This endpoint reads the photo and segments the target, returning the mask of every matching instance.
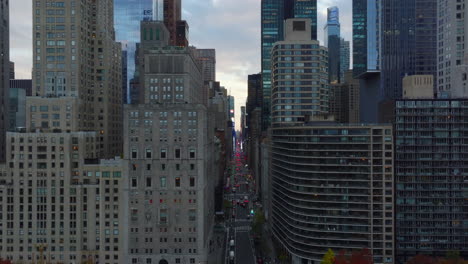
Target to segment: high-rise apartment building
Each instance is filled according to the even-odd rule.
[[[109,0],[95,2],[90,0],[81,6],[76,2],[68,2],[64,1],[54,2],[41,0],[33,2],[33,33],[34,37],[33,46],[34,55],[33,72],[33,95],[41,100],[30,100],[31,107],[47,107],[51,109],[59,109],[64,117],[68,108],[73,106],[78,114],[64,122],[55,122],[52,116],[42,116],[30,112],[31,121],[30,126],[32,130],[39,129],[46,131],[57,129],[64,131],[97,131],[99,135],[99,148],[102,152],[101,158],[111,158],[122,153],[122,123],[121,52],[120,43],[115,42],[115,34],[113,28],[113,1]],[[40,105],[33,104],[40,101]]]
[[[360,102],[367,102],[360,105],[360,121],[370,123],[377,122],[378,118],[379,101],[381,100],[380,83],[381,59],[381,10],[382,0],[353,0],[353,68],[354,78],[360,79]]]
[[[124,158],[128,163],[128,188],[124,194],[126,205],[129,209],[126,221],[126,232],[124,236],[126,257],[124,263],[207,263],[214,216],[214,187],[217,183],[214,163],[214,130],[209,125],[208,110],[202,102],[202,73],[191,48],[172,46],[170,42],[170,33],[162,21],[142,21],[141,26],[141,35],[140,58],[144,63],[140,64],[140,82],[144,89],[144,103],[126,106],[124,131],[125,137]]]
[[[271,92],[272,87],[271,72],[271,51],[274,43],[283,40],[284,35],[283,31],[284,25],[284,20],[290,18],[310,18],[311,28],[310,33],[313,40],[317,39],[317,0],[261,0],[261,57],[262,87],[263,100],[262,113],[262,128],[265,129],[271,124]]]
[[[437,78],[437,30],[438,26],[437,11],[437,6],[440,0],[382,0],[381,25],[381,58],[382,62],[381,66],[381,88],[383,99],[388,100],[400,99],[402,96],[402,79],[407,75],[433,75],[435,81]]]
[[[333,116],[337,122],[344,123],[349,123],[354,124],[359,123],[359,80],[353,78],[352,70],[348,70],[345,74],[345,79],[343,83],[337,84],[330,84],[329,97],[329,114]]]
[[[350,125],[340,124],[316,118],[316,122],[305,123],[300,126],[272,128],[271,171],[272,199],[271,219],[273,235],[287,251],[291,257],[293,264],[319,263],[329,248],[337,252],[344,250],[350,251],[369,247],[372,252],[374,263],[394,263],[393,216],[393,144],[392,127],[388,125]]]
[[[272,108],[271,112],[272,116],[272,126],[286,125],[291,125],[303,123],[306,117],[328,113],[328,71],[327,67],[328,57],[328,52],[326,48],[321,46],[317,40],[310,40],[310,19],[288,19],[285,23],[285,34],[284,41],[279,41],[274,44],[272,51]]]
[[[329,83],[340,83],[340,74],[341,66],[340,68],[341,56],[341,43],[340,32],[339,11],[338,7],[334,6],[327,9],[327,22],[324,28],[325,47],[328,47],[328,65]]]
[[[125,104],[129,103],[128,96],[128,50],[122,50],[121,60],[122,76],[121,80],[122,92],[122,103]]]
[[[123,189],[122,173],[123,165],[119,159],[105,161],[100,159],[122,154],[122,126],[121,53],[120,45],[114,41],[113,18],[113,4],[112,0],[98,1],[86,0],[79,3],[75,1],[53,1],[38,0],[31,2],[33,10],[33,81],[32,96],[26,99],[26,129],[8,133],[6,150],[8,154],[5,171],[1,180],[2,198],[6,205],[2,209],[2,215],[9,216],[0,219],[2,228],[0,251],[9,253],[1,256],[16,262],[41,262],[48,258],[53,262],[78,263],[90,260],[101,263],[122,263],[123,256],[121,235],[123,226],[124,207],[120,206],[121,193]]]
[[[0,46],[0,162],[4,162],[6,159],[6,132],[8,128],[9,124],[8,117],[9,119],[9,86],[10,72],[9,68],[10,64],[9,57],[9,8],[10,8],[8,0],[0,0]]]
[[[395,161],[396,201],[396,234],[396,263],[405,263],[410,258],[418,254],[445,257],[447,253],[457,251],[464,259],[468,258],[468,220],[467,189],[468,171],[466,139],[467,135],[468,111],[468,100],[460,99],[432,99],[433,86],[428,86],[429,91],[424,93],[432,96],[423,98],[412,93],[410,98],[406,98],[396,101]]]
[[[345,40],[342,37],[340,40],[340,78],[339,78],[341,82],[345,82],[345,75],[350,68],[350,51],[351,53],[350,46],[350,42]]]
[[[136,66],[135,62],[136,46],[140,39],[140,21],[145,20],[151,20],[153,17],[153,0],[134,0],[130,1],[126,0],[114,0],[114,16],[116,35],[117,41],[121,42],[125,51],[127,52],[127,61],[126,65],[127,77],[126,81],[130,90],[127,97],[128,101],[131,99],[130,81],[135,77]]]
[[[437,20],[439,21],[437,30],[438,42],[437,54],[438,58],[437,71],[437,81],[436,85],[439,98],[462,98],[468,95],[467,85],[468,59],[468,44],[466,43],[465,36],[468,36],[468,27],[466,26],[468,14],[468,3],[464,0],[460,1],[440,0],[437,3],[438,13]]]

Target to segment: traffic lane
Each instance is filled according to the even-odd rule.
[[[236,259],[236,264],[255,264],[255,261],[252,248],[251,242],[249,238],[249,233],[244,231],[240,231],[242,232],[236,232],[236,249],[235,253]]]

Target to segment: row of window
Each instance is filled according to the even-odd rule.
[[[193,159],[197,158],[196,157],[196,152],[194,148],[189,148],[188,153],[188,158]],[[160,149],[160,154],[159,158],[164,159],[168,158],[168,150],[163,148],[164,149]],[[178,159],[182,158],[182,152],[180,148],[176,148],[174,151],[174,158]],[[149,159],[153,158],[152,152],[152,148],[147,148],[145,151],[145,158]],[[138,157],[138,152],[137,148],[132,148],[131,153],[131,158],[133,159],[137,159]]]

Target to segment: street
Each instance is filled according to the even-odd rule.
[[[235,247],[232,247],[227,243],[226,256],[226,263],[233,264],[255,264],[256,262],[253,242],[250,233],[252,220],[252,216],[251,212],[254,212],[253,203],[252,201],[253,195],[250,190],[251,179],[248,179],[249,170],[246,168],[243,156],[239,148],[238,148],[234,158],[231,179],[232,186],[225,197],[232,205],[231,213],[229,214],[228,227],[228,235],[229,241],[234,240]],[[231,250],[234,252],[234,257],[232,258]],[[234,187],[236,191],[232,191]]]

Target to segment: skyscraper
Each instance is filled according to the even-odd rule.
[[[271,91],[272,87],[271,76],[271,50],[274,43],[284,39],[284,35],[283,31],[284,25],[284,20],[290,18],[309,18],[311,25],[311,39],[317,39],[317,0],[261,0],[261,56],[262,86],[263,101],[262,112],[262,128],[265,129],[270,125],[271,121],[270,110],[271,112]]]
[[[422,93],[430,96],[425,98],[415,93],[410,93],[412,98],[397,99],[396,106],[395,170],[396,188],[396,195],[395,199],[396,209],[396,234],[396,263],[405,263],[410,258],[418,254],[444,257],[450,252],[459,252],[461,257],[468,258],[468,242],[467,238],[468,230],[468,222],[467,187],[468,171],[465,141],[468,118],[468,99],[433,99],[433,85],[429,85],[428,92]],[[427,79],[424,75],[418,82]]]
[[[353,70],[354,78],[360,79],[360,102],[366,102],[360,104],[360,122],[378,122],[378,115],[379,103],[381,99],[380,85],[381,55],[381,10],[382,0],[353,0]]]
[[[51,109],[60,106],[65,116],[65,105],[72,105],[77,108],[77,115],[66,122],[59,123],[51,121],[48,117],[32,114],[31,129],[40,129],[47,130],[60,129],[64,131],[99,131],[99,144],[102,151],[101,158],[110,158],[120,155],[122,151],[122,121],[121,56],[121,44],[115,42],[114,21],[112,0],[107,0],[97,3],[90,0],[85,9],[78,9],[75,2],[59,2],[52,6],[45,1],[34,1],[34,23],[34,32],[33,94],[36,98],[29,100],[28,105],[38,107],[47,106]],[[50,16],[40,16],[46,14],[49,7],[54,7],[56,17]],[[92,26],[84,26],[85,19],[77,19],[78,15],[89,19]],[[95,12],[95,19],[90,19]],[[47,34],[51,31],[57,32],[53,34]]]
[[[350,69],[350,42],[345,40],[342,37],[340,40],[340,80],[341,82],[345,82],[345,76],[346,72]]]
[[[381,47],[381,58],[382,62],[381,73],[381,85],[382,95],[384,100],[392,100],[402,98],[402,80],[407,75],[432,75],[437,82],[437,6],[438,0],[382,0],[382,30]]]
[[[140,58],[148,63],[140,66],[140,82],[144,87],[144,102],[136,105],[126,105],[124,133],[125,137],[124,158],[128,163],[128,179],[129,187],[124,194],[129,212],[124,240],[126,244],[123,251],[128,253],[124,263],[138,263],[139,260],[145,263],[207,263],[209,243],[213,226],[214,204],[214,187],[217,183],[214,167],[214,128],[209,126],[208,110],[202,103],[202,73],[190,47],[178,47],[170,45],[170,33],[162,21],[144,21],[141,25],[141,35]]]
[[[306,117],[328,113],[328,97],[329,89],[327,79],[328,76],[327,71],[328,52],[326,48],[319,45],[319,41],[310,39],[310,19],[288,19],[285,23],[285,40],[276,42],[273,47],[272,52],[272,84],[272,126],[289,125],[296,125],[304,122]]]
[[[207,104],[210,97],[211,97],[210,92],[210,82],[215,81],[216,79],[216,54],[215,49],[200,49],[194,48],[193,50],[195,54],[196,59],[201,65],[202,74],[203,78],[203,104]]]
[[[340,68],[341,56],[341,43],[340,32],[339,11],[338,7],[334,6],[327,9],[327,22],[324,28],[325,38],[326,39],[325,44],[328,48],[328,72],[329,76],[328,78],[330,83],[339,83],[341,75],[340,73],[341,67]]]
[[[372,263],[394,263],[393,220],[393,142],[391,126],[367,125],[363,124],[355,125],[338,124],[315,117],[315,122],[309,122],[298,126],[272,128],[272,160],[271,164],[272,210],[271,222],[273,235],[288,252],[294,264],[311,263],[320,263],[324,255],[330,247],[336,252],[343,250],[351,251],[356,249],[369,248],[374,258]]]
[[[33,13],[33,80],[32,97],[26,98],[26,128],[7,134],[7,167],[0,166],[1,173],[4,177],[0,182],[0,195],[6,203],[2,208],[2,215],[10,215],[0,219],[4,232],[0,233],[0,251],[9,253],[1,256],[16,262],[43,262],[46,255],[52,261],[67,263],[79,263],[90,260],[97,262],[121,263],[123,254],[121,250],[123,243],[119,236],[123,230],[123,208],[119,202],[123,184],[122,177],[123,164],[119,158],[105,161],[100,159],[122,155],[122,120],[121,51],[120,44],[116,42],[113,26],[113,0],[56,1],[36,0],[31,2]]]
[[[468,28],[466,25],[468,17],[468,4],[465,0],[458,1],[441,0],[437,1],[438,9],[438,55],[438,73],[437,92],[441,98],[459,98],[468,96],[467,84],[468,60],[468,44],[465,38],[468,34]]]
[[[134,78],[136,67],[135,62],[136,44],[140,39],[140,21],[145,20],[151,20],[153,17],[153,0],[114,0],[114,16],[116,36],[117,41],[121,42],[123,47],[127,52],[127,78],[126,83],[130,89],[130,80]],[[130,101],[131,93],[132,92],[128,91],[127,100]]]
[[[9,56],[9,5],[8,0],[0,0],[1,7],[0,14],[0,83],[0,152],[0,162],[4,162],[6,159],[6,147],[5,143],[6,137],[6,132],[8,128],[9,124],[8,117],[9,119],[9,86],[10,72],[9,67],[10,65]]]
[[[176,46],[177,34],[177,22],[181,20],[181,0],[163,0],[164,2],[164,22],[170,34],[170,44],[174,46]]]

